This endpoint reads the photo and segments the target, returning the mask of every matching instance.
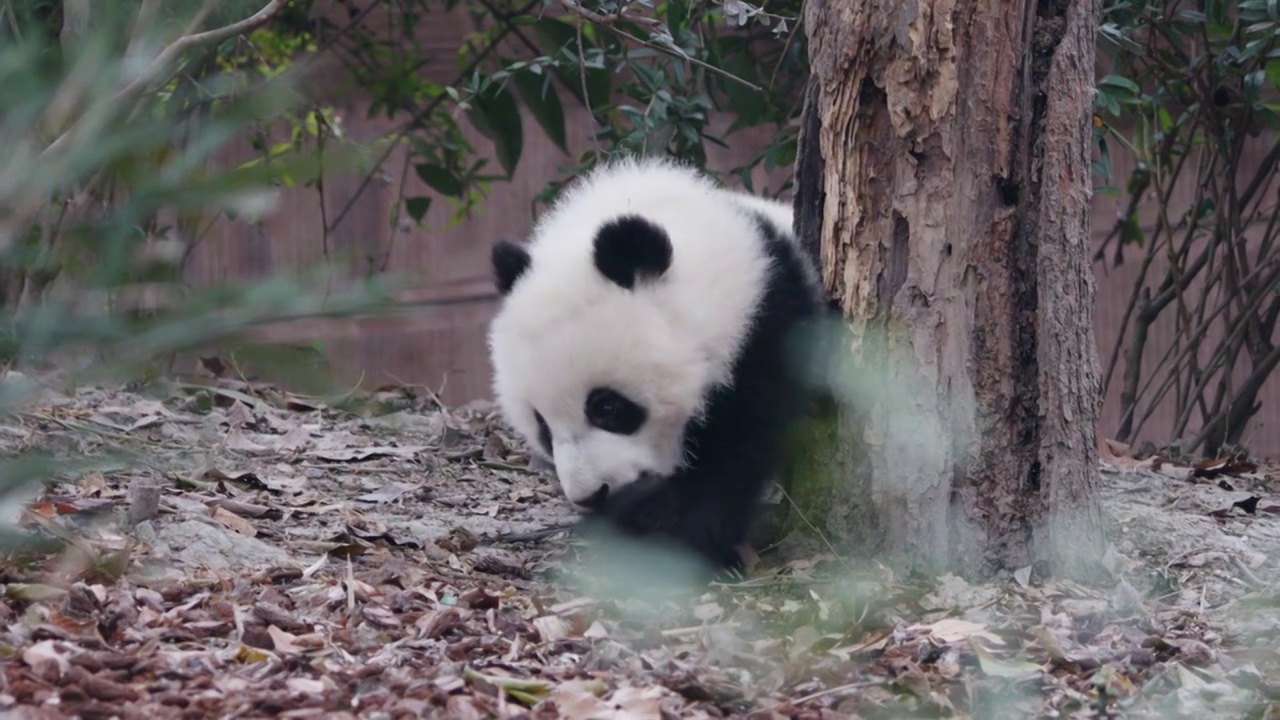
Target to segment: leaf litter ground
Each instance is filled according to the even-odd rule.
[[[1022,569],[1000,583],[970,584],[950,574],[927,580],[901,578],[877,563],[854,564],[828,555],[779,561],[766,556],[747,580],[666,595],[610,586],[580,572],[583,547],[564,529],[575,520],[550,476],[528,470],[528,455],[485,402],[451,410],[406,390],[387,390],[341,409],[271,388],[223,379],[207,387],[45,389],[0,431],[6,457],[34,451],[65,461],[59,482],[7,502],[4,527],[19,527],[21,544],[0,563],[0,715],[7,717],[534,717],[538,718],[835,717],[1280,717],[1280,477],[1228,461],[1195,468],[1129,457],[1123,448],[1103,445],[1103,486],[1113,545],[1103,562],[1113,578],[1089,588]]]

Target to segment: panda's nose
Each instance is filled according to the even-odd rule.
[[[594,494],[585,500],[576,503],[586,509],[595,511],[603,507],[609,492],[609,485],[603,484]]]

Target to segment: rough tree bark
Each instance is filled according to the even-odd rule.
[[[1094,0],[903,0],[896,2],[809,1],[805,10],[813,76],[797,170],[797,228],[820,254],[826,287],[845,312],[851,330],[856,416],[842,418],[842,432],[852,435],[863,457],[843,501],[820,510],[827,533],[918,569],[948,569],[980,575],[1046,562],[1042,569],[1076,575],[1096,569],[1104,543],[1097,497],[1096,427],[1099,401],[1098,360],[1092,322],[1093,280],[1087,260],[1091,183],[1089,163],[1097,10]]]

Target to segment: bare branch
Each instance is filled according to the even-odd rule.
[[[728,71],[688,55],[673,45],[639,38],[615,26],[615,21],[622,20],[661,29],[661,21],[654,18],[643,18],[621,15],[603,15],[585,8],[574,0],[561,0],[561,5],[578,17],[597,24],[622,37],[642,45],[678,58],[756,91],[763,91],[761,87]]]
[[[610,26],[618,20],[626,20],[637,24],[657,27],[661,25],[661,21],[656,18],[626,16],[620,13],[606,15],[587,9],[575,0],[561,0],[560,4],[572,13],[599,25]]]
[[[1225,412],[1217,412],[1189,445],[1189,449],[1194,449],[1212,440],[1210,444],[1217,445],[1237,439],[1242,432],[1245,421],[1255,413],[1260,406],[1255,400],[1257,394],[1273,370],[1280,366],[1280,346],[1277,346],[1257,364],[1241,388],[1232,397]],[[1215,451],[1220,448],[1208,448]]]
[[[272,0],[250,17],[227,26],[207,31],[182,36],[166,47],[130,82],[116,93],[114,99],[122,103],[133,99],[159,78],[186,52],[194,47],[221,42],[229,38],[248,33],[265,24],[285,6],[287,0]],[[39,160],[43,161],[62,151],[69,142],[75,131],[74,127],[55,139],[41,154]]]

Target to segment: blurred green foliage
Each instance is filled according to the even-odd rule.
[[[239,22],[263,7],[264,3],[222,3],[211,17],[196,2],[130,3],[0,3],[0,162],[0,345],[6,364],[40,370],[55,364],[68,382],[139,375],[171,353],[232,337],[257,324],[291,318],[385,311],[386,294],[376,280],[336,281],[328,268],[195,289],[181,284],[181,266],[192,244],[176,238],[197,238],[216,216],[251,216],[269,209],[281,185],[317,182],[322,164],[315,144],[297,143],[263,161],[223,168],[211,160],[214,153],[239,137],[278,122],[309,128],[316,113],[302,101],[285,69],[293,61],[243,63],[249,48],[239,33],[219,34],[220,22]],[[73,471],[71,462],[43,451],[7,457],[0,469],[0,498],[33,482]],[[23,409],[34,386],[20,375],[8,375],[0,386],[0,411],[7,419]],[[324,163],[341,167],[355,161],[354,153],[330,148]],[[167,296],[159,302],[130,302],[128,292],[148,289]],[[89,12],[75,23],[66,12]],[[231,6],[249,9],[236,16]]]

